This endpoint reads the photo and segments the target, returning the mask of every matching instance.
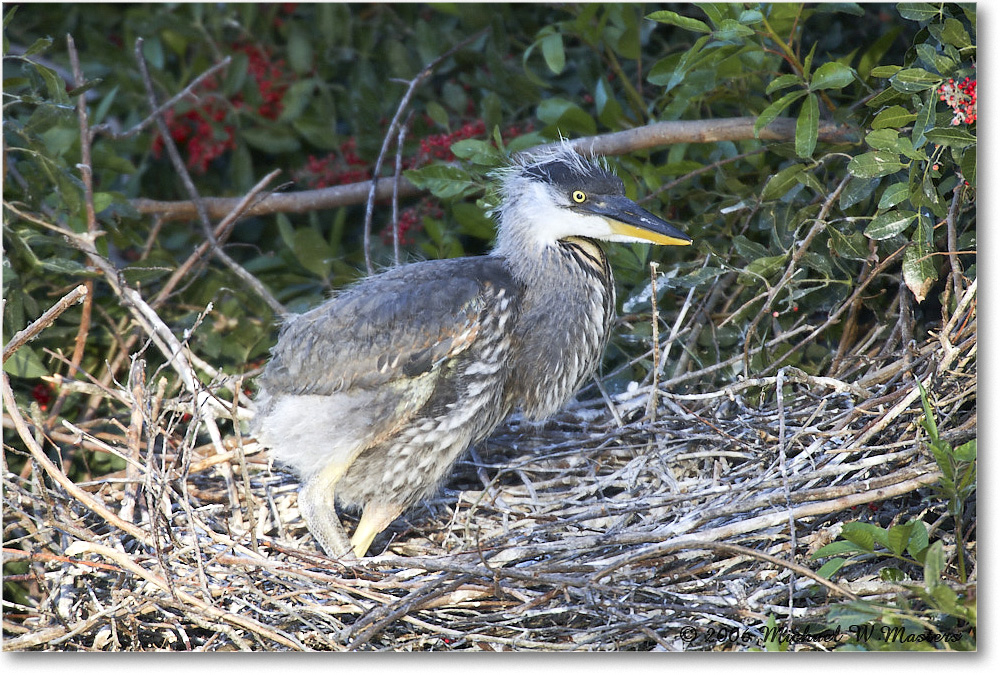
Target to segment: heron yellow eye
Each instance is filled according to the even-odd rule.
[[[577,190],[572,193],[572,198],[574,202],[579,204],[585,202],[587,198],[586,194],[583,191]]]

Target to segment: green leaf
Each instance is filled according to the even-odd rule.
[[[913,146],[918,148],[923,146],[926,143],[925,132],[929,129],[933,127],[935,118],[935,97],[933,91],[928,91],[925,95],[928,100],[923,103],[917,112],[917,115],[913,122],[913,128],[911,135]]]
[[[949,44],[961,50],[972,45],[971,39],[968,33],[962,24],[956,19],[949,17],[945,21],[942,29],[939,34],[940,40],[946,44]]]
[[[862,233],[858,232],[843,233],[835,228],[829,228],[828,230],[830,237],[828,246],[837,256],[848,259],[863,261],[869,258],[868,240]]]
[[[924,300],[938,277],[937,269],[932,257],[933,251],[933,232],[932,219],[928,216],[918,216],[918,223],[911,239],[911,245],[905,251],[902,265],[903,279],[907,286],[913,294],[916,301],[920,303]]]
[[[863,178],[851,177],[841,194],[839,200],[839,206],[841,210],[845,210],[857,204],[871,196],[874,191],[881,182],[881,178]]]
[[[828,62],[823,64],[814,72],[809,84],[811,90],[829,89],[839,89],[844,87],[851,83],[854,79],[854,73],[851,68],[837,62]]]
[[[909,539],[906,550],[915,559],[922,560],[923,553],[929,544],[929,537],[926,525],[922,520],[915,519],[910,521],[912,525]]]
[[[911,211],[893,210],[881,213],[874,218],[864,230],[864,234],[871,239],[876,240],[881,240],[889,238],[898,234],[905,230],[909,225],[918,215]]]
[[[894,554],[898,556],[902,555],[910,538],[911,532],[913,527],[912,521],[905,524],[896,525],[889,528],[888,533],[888,548]]]
[[[901,3],[896,7],[901,16],[906,19],[916,21],[928,21],[940,15],[941,11],[940,6],[936,6],[928,3]]]
[[[879,577],[884,581],[899,583],[906,580],[906,576],[904,572],[898,568],[894,567],[884,567],[879,570]]]
[[[674,55],[668,56],[654,64],[647,78],[652,84],[663,86],[665,94],[682,83],[687,73],[706,58],[702,51],[705,45],[713,38],[710,34],[701,37],[686,51],[678,57]]]
[[[441,104],[435,101],[429,101],[426,106],[426,111],[429,117],[437,124],[449,131],[449,117],[447,112]]]
[[[740,39],[754,35],[754,30],[740,23],[736,19],[727,18],[722,21],[712,32],[713,37],[717,40],[726,42],[739,43]]]
[[[451,151],[457,158],[469,160],[473,163],[478,165],[492,167],[497,167],[504,163],[502,153],[493,146],[490,142],[478,139],[466,139],[455,142],[451,146]]]
[[[935,588],[942,584],[941,578],[945,567],[945,556],[942,542],[939,540],[931,544],[927,552],[924,562],[924,585],[927,590],[932,593]]]
[[[875,530],[880,528],[869,523],[855,522],[849,522],[844,524],[840,536],[857,545],[865,551],[870,552],[874,551],[874,547],[876,539]]]
[[[848,170],[852,175],[862,178],[870,178],[890,175],[899,171],[905,167],[899,160],[899,155],[894,152],[880,150],[861,154],[852,158],[848,165]]]
[[[817,570],[816,574],[824,578],[828,579],[830,578],[845,565],[848,559],[842,558],[832,558],[822,565],[819,570]]]
[[[313,93],[318,85],[318,81],[313,78],[306,78],[295,82],[288,88],[282,99],[283,109],[278,119],[282,122],[286,122],[294,120],[300,116],[311,101]]]
[[[765,92],[768,96],[775,91],[797,84],[803,84],[803,80],[800,76],[793,74],[783,74],[772,80],[767,86]]]
[[[796,124],[795,143],[796,154],[800,157],[805,158],[811,157],[816,145],[818,137],[818,125],[819,117],[818,96],[810,92],[802,107]]]
[[[675,12],[664,10],[649,13],[645,18],[661,23],[677,26],[684,29],[704,33],[710,33],[711,29],[707,24],[697,19],[685,17]]]
[[[453,199],[468,196],[480,190],[480,186],[474,181],[469,173],[457,167],[442,165],[431,165],[422,168],[404,171],[404,175],[419,188],[430,190],[437,197],[443,199]]]
[[[903,67],[896,65],[885,65],[881,66],[876,66],[871,69],[869,74],[871,77],[882,78],[888,78],[900,71]]]
[[[924,134],[929,142],[944,146],[959,148],[964,148],[977,143],[977,137],[961,129],[952,127],[945,127],[943,128],[936,128],[928,131]]]
[[[975,438],[963,444],[954,450],[955,457],[961,461],[966,462],[970,462],[975,461],[977,454],[977,442]]]
[[[259,126],[239,130],[240,136],[250,145],[259,150],[272,154],[278,154],[286,152],[294,152],[300,148],[300,142],[285,126],[277,125]]]
[[[565,67],[565,54],[562,34],[558,32],[554,32],[541,39],[541,48],[543,56],[547,66],[553,74],[558,75],[562,72]]]
[[[960,168],[962,175],[967,182],[974,188],[976,187],[977,165],[977,148],[974,146],[967,149],[964,154],[961,161]]]
[[[324,238],[317,230],[307,226],[296,229],[293,236],[292,250],[296,258],[305,269],[322,278],[326,278],[331,271],[334,259],[334,252]]]
[[[921,68],[909,68],[898,72],[890,78],[890,84],[896,89],[905,93],[913,93],[921,91],[937,86],[944,79],[939,75],[935,74]]]
[[[26,378],[37,378],[49,374],[43,363],[34,350],[28,346],[24,345],[14,352],[3,365],[3,371],[15,377]]]
[[[807,94],[806,90],[797,90],[788,93],[764,109],[758,117],[754,124],[754,133],[755,137],[759,136],[759,132],[778,117],[781,113],[793,103]]]
[[[813,560],[830,556],[835,556],[844,554],[863,553],[868,552],[869,549],[860,547],[853,542],[844,540],[838,540],[824,546],[811,555]]]
[[[885,189],[878,203],[878,210],[883,211],[889,209],[898,205],[908,199],[909,195],[909,188],[908,183],[893,183]]]
[[[899,152],[899,132],[892,128],[876,129],[866,136],[865,141],[869,146],[876,150],[891,150]]]
[[[289,62],[294,72],[301,75],[310,72],[314,65],[314,58],[313,49],[310,39],[310,34],[301,22],[290,22],[287,47]]]
[[[537,110],[537,117],[547,124],[554,126],[564,134],[578,133],[582,135],[592,135],[596,133],[596,121],[578,105],[562,98],[547,98],[540,103]]]
[[[755,260],[751,262],[746,266],[745,271],[755,277],[769,278],[782,269],[786,260],[786,256],[781,255],[775,256],[766,256]]]
[[[53,40],[49,37],[37,38],[24,52],[22,56],[28,57],[46,50],[52,45]]]
[[[794,164],[781,170],[776,174],[771,177],[765,185],[760,197],[762,201],[767,201],[780,198],[790,190],[793,186],[797,184],[799,175],[805,170],[805,165],[801,164]]]

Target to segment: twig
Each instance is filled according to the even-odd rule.
[[[652,358],[652,369],[653,380],[646,406],[646,416],[652,424],[656,422],[657,397],[659,386],[660,361],[659,354],[660,347],[659,340],[659,314],[657,308],[657,295],[656,280],[658,264],[654,261],[650,261],[651,296]]]
[[[17,333],[4,345],[2,361],[6,362],[21,346],[33,339],[42,331],[54,322],[56,318],[72,306],[88,297],[88,288],[84,285],[79,285],[64,296],[27,327]]]
[[[195,206],[203,232],[213,254],[246,284],[256,292],[271,308],[279,317],[285,314],[284,308],[263,285],[263,284],[228,255],[222,248],[212,228],[208,212],[177,148],[162,112],[157,112],[153,115],[174,169]],[[136,39],[134,53],[146,91],[148,102],[152,111],[159,111],[153,85],[142,50],[143,38]],[[245,205],[248,201],[245,195],[236,206]],[[234,210],[237,215],[241,212]]]
[[[779,426],[778,437],[778,461],[782,481],[782,485],[788,517],[790,557],[794,560],[797,550],[797,534],[795,520],[792,514],[790,488],[788,478],[788,473],[786,447],[786,426],[784,396],[784,381],[785,369],[781,368],[775,378],[775,388]],[[791,631],[794,606],[794,593],[795,571],[790,569],[788,588],[788,607],[789,611],[788,626]]]
[[[405,138],[415,111],[411,111],[405,123],[400,127],[396,145],[395,168],[394,173],[392,203],[392,223],[393,245],[394,263],[397,267],[401,263],[400,252],[400,236],[398,208],[399,204],[399,188],[402,169],[403,150]]]
[[[196,77],[182,90],[154,109],[147,117],[127,131],[119,133],[114,132],[108,125],[104,124],[93,127],[92,132],[105,135],[112,140],[126,140],[135,136],[153,124],[159,116],[174,106],[183,99],[193,94],[193,90],[204,81],[229,65],[233,58],[227,56]]]
[[[948,256],[949,256],[954,297],[959,298],[962,291],[962,282],[963,276],[958,256],[957,229],[957,221],[963,195],[962,185],[956,185],[953,191],[952,202],[946,218],[947,228]]]
[[[786,286],[797,271],[799,262],[808,250],[814,238],[827,227],[827,217],[835,202],[851,178],[850,174],[847,174],[825,200],[813,225],[794,251],[788,264],[780,280],[768,290],[767,296],[762,305],[761,311],[757,313],[745,332],[744,345],[744,374],[749,376],[750,370],[750,357],[749,350],[757,326],[764,316],[768,316],[774,301],[780,291]]]
[[[278,644],[298,650],[308,650],[303,644],[281,632],[270,628],[250,618],[222,610],[183,590],[177,589],[177,598],[186,604],[198,609],[213,619],[245,628],[253,633],[264,636]],[[96,554],[115,561],[119,566],[162,590],[169,590],[169,583],[165,578],[153,573],[138,565],[125,553],[101,544],[88,542],[78,542],[67,549],[67,555]]]
[[[423,68],[408,84],[407,90],[404,94],[391,121],[373,169],[366,204],[363,237],[363,244],[366,268],[369,275],[373,273],[374,269],[371,258],[371,227],[377,186],[383,162],[389,146],[400,123],[401,118],[418,86],[431,75],[438,65],[471,43],[487,33],[491,29],[487,28],[472,35],[446,51]],[[399,186],[393,186],[394,193],[398,195]]]
[[[71,480],[49,459],[40,445],[36,442],[18,408],[6,373],[2,374],[2,395],[4,406],[8,413],[20,438],[28,449],[34,461],[38,463],[49,476],[69,494],[111,525],[127,533],[148,547],[152,547],[151,538],[145,531],[120,518],[103,504],[79,487]]]
[[[641,199],[639,203],[644,203],[688,180],[726,165],[765,152],[768,148],[762,147],[754,150],[716,161],[681,176],[674,180],[663,185]]]

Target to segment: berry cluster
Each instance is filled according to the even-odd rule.
[[[350,138],[340,146],[339,153],[330,153],[324,157],[308,156],[306,167],[297,174],[297,178],[306,182],[313,188],[319,188],[365,181],[371,179],[371,172],[367,162],[356,153],[356,138]]]
[[[423,218],[426,216],[437,219],[443,218],[444,213],[438,202],[430,198],[425,198],[416,205],[402,210],[399,215],[397,226],[400,244],[404,246],[411,245],[416,242],[412,234],[421,230],[423,226]],[[389,246],[393,240],[392,225],[388,223],[382,232],[382,241]]]
[[[172,138],[179,146],[183,146],[187,156],[187,167],[199,173],[207,172],[209,164],[227,151],[235,148],[234,124],[225,122],[232,109],[248,108],[242,93],[238,93],[228,101],[215,93],[196,99],[197,105],[186,112],[178,113],[171,109],[166,112],[165,117]],[[285,68],[285,60],[273,60],[270,53],[254,45],[237,43],[231,46],[233,51],[246,53],[248,57],[248,71],[252,77],[262,101],[256,109],[257,115],[272,120],[277,119],[283,109],[282,99],[288,87],[289,75]],[[204,80],[201,87],[208,92],[217,92],[221,84],[215,77]],[[153,139],[152,152],[157,159],[163,151],[163,138],[158,135]]]
[[[977,120],[977,80],[967,77],[956,84],[955,79],[950,79],[939,87],[938,91],[940,100],[945,102],[955,112],[951,124],[956,126],[962,123],[971,124]]]
[[[187,156],[187,166],[196,172],[205,173],[210,162],[222,155],[226,151],[235,148],[235,144],[232,125],[219,126],[227,114],[227,107],[219,98],[213,97],[204,99],[200,106],[180,114],[171,109],[165,112],[165,119],[172,138],[177,145],[185,148]],[[152,152],[155,157],[160,157],[164,144],[163,138],[158,134],[152,142]],[[206,80],[205,88],[213,89],[217,86],[212,80]],[[220,134],[216,133],[218,127]]]
[[[304,168],[297,173],[296,178],[317,189],[325,187],[360,182],[371,179],[371,165],[357,154],[356,138],[349,138],[337,151],[322,157],[310,155]],[[403,169],[411,169],[424,165],[430,160],[453,161],[455,158],[450,149],[452,144],[458,141],[487,135],[483,120],[475,120],[464,124],[454,132],[426,136],[419,141],[419,151],[413,156],[403,160]],[[513,125],[502,132],[502,136],[506,141],[534,130],[533,123],[528,122],[523,128]],[[433,121],[427,118],[428,125]]]
[[[420,155],[413,161],[421,163],[427,159],[435,159],[449,161],[456,159],[450,150],[451,145],[458,141],[473,138],[485,134],[485,121],[477,120],[472,122],[468,122],[454,132],[428,136],[420,140]]]
[[[245,53],[248,57],[248,71],[254,79],[263,102],[258,106],[257,113],[267,119],[274,120],[278,118],[283,109],[282,100],[287,89],[290,76],[286,69],[286,64],[283,59],[273,60],[269,52],[255,45],[249,44],[233,44],[233,50]],[[234,107],[240,108],[245,106],[242,94],[238,93],[233,100]]]

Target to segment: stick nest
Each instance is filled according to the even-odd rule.
[[[905,592],[904,585],[882,581],[872,562],[847,565],[831,581],[818,577],[812,553],[835,539],[845,521],[861,520],[886,526],[921,517],[955,556],[955,539],[935,490],[941,474],[925,444],[917,379],[930,391],[941,435],[955,445],[976,436],[976,322],[973,284],[946,325],[919,344],[891,338],[884,326],[836,369],[843,379],[812,377],[790,367],[752,381],[733,377],[717,366],[638,384],[619,396],[600,396],[593,386],[577,402],[541,425],[514,418],[458,464],[436,497],[411,510],[375,542],[373,556],[360,561],[334,561],[322,556],[297,512],[295,478],[269,463],[267,451],[236,434],[207,443],[182,396],[172,401],[137,376],[114,394],[122,422],[93,431],[68,423],[44,435],[6,398],[5,424],[19,433],[30,468],[15,475],[4,465],[4,563],[22,563],[16,575],[7,567],[4,629],[6,650],[514,650],[703,650],[757,647],[769,617],[781,625],[821,619],[830,606],[856,598],[877,602]],[[83,447],[120,455],[129,461],[129,469],[82,484],[67,478],[60,458]],[[966,555],[975,560],[974,513],[966,537]],[[795,645],[799,650],[831,647],[815,642]]]

